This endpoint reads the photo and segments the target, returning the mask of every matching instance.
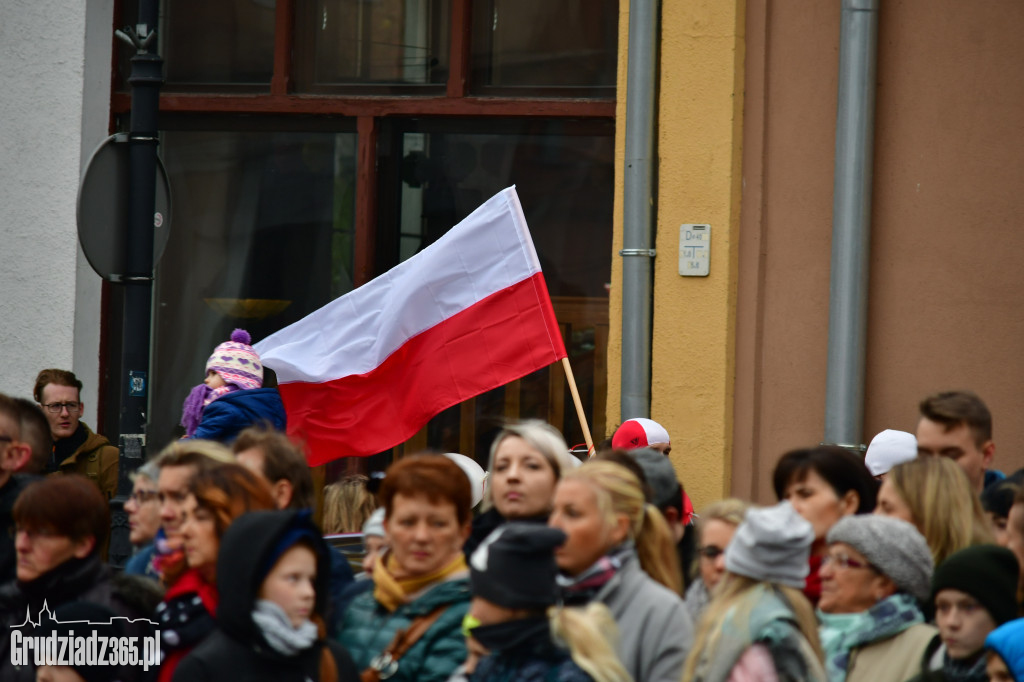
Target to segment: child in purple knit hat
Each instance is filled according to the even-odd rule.
[[[275,429],[284,430],[285,424],[284,410],[278,391],[273,388],[263,388],[263,368],[261,359],[252,346],[250,334],[242,329],[234,329],[229,340],[217,346],[206,363],[206,377],[204,382],[193,388],[184,402],[181,424],[186,429],[185,438],[203,438],[230,443],[243,428],[261,422],[269,422]]]

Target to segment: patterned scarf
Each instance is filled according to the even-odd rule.
[[[582,605],[593,601],[597,594],[617,573],[629,558],[636,556],[634,545],[632,541],[627,541],[610,550],[607,554],[598,559],[595,563],[575,577],[559,575],[555,578],[560,589],[563,603],[567,605]]]
[[[397,610],[401,605],[413,601],[421,592],[437,583],[465,575],[468,571],[463,552],[459,551],[449,563],[436,572],[423,576],[404,579],[396,579],[393,574],[400,569],[393,553],[389,552],[374,565],[372,577],[374,584],[374,598],[391,613]]]
[[[914,625],[923,622],[923,616],[914,597],[904,593],[897,593],[879,601],[867,611],[853,614],[827,614],[818,609],[817,613],[820,624],[819,633],[824,651],[828,677],[831,682],[841,682],[845,680],[851,652],[858,647],[893,637]]]

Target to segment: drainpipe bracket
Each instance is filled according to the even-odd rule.
[[[823,442],[825,441],[819,443],[819,445],[829,445],[841,447],[862,454],[866,453],[867,448],[867,444],[851,443],[843,443]]]
[[[619,251],[619,255],[623,257],[628,257],[637,256],[654,258],[656,255],[656,249],[623,249]]]

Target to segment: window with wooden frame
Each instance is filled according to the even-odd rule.
[[[158,448],[175,436],[181,403],[190,388],[201,381],[206,357],[238,325],[260,339],[380,274],[431,243],[497,190],[515,183],[538,250],[595,437],[605,436],[604,412],[612,219],[618,1],[602,0],[164,0],[158,31],[166,81],[160,100],[161,153],[172,183],[173,225],[155,285],[150,444]],[[486,464],[489,440],[503,419],[539,417],[562,428],[570,445],[583,440],[560,367],[554,366],[443,412],[409,442],[375,458],[329,466],[328,476],[367,467],[380,468],[393,456],[427,447],[467,454]],[[112,104],[115,126],[126,128],[130,109],[128,49],[116,47]],[[134,24],[135,0],[117,0],[115,26]]]

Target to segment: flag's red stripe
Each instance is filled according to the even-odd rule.
[[[365,456],[381,452],[410,438],[433,416],[460,402],[507,383],[561,359],[566,353],[542,274],[537,274],[490,296],[409,340],[376,368],[367,373],[319,383],[292,382],[279,386],[288,416],[288,433],[308,443],[311,467],[345,456]]]

